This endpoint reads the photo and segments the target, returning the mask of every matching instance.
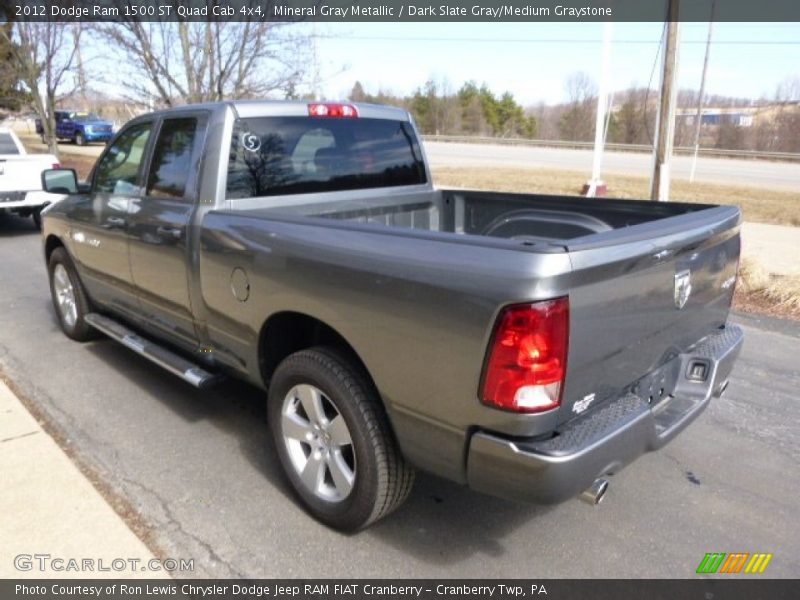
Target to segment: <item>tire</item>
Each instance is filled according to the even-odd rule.
[[[87,144],[86,140],[83,134],[81,133],[77,133],[75,137],[75,143],[79,146],[86,146]]]
[[[272,378],[268,398],[268,418],[279,457],[288,480],[309,513],[324,524],[342,531],[355,531],[366,527],[395,510],[408,496],[414,481],[414,471],[403,459],[392,433],[376,390],[362,370],[337,350],[325,347],[317,347],[291,354],[279,365]],[[306,413],[305,406],[318,406]],[[313,389],[318,392],[316,403]]]
[[[52,252],[48,264],[48,271],[51,293],[51,297],[62,331],[70,338],[76,341],[83,342],[92,339],[96,336],[96,332],[85,320],[85,316],[91,312],[91,305],[87,297],[71,259],[63,247],[59,247]]]
[[[41,209],[35,209],[31,214],[36,229],[41,231],[42,220],[41,219]]]

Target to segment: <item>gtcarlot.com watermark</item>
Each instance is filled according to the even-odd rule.
[[[56,572],[78,572],[82,573],[103,572],[194,572],[194,559],[176,559],[172,558],[160,559],[155,558],[144,560],[137,558],[80,558],[53,556],[49,554],[19,554],[14,557],[14,566],[17,571]]]

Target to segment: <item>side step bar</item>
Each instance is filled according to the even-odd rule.
[[[113,320],[97,313],[88,313],[85,318],[88,324],[149,360],[194,386],[201,389],[211,386],[219,380],[219,376],[207,371],[166,348],[144,338],[138,335],[128,328]]]

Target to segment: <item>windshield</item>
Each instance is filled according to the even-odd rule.
[[[10,134],[5,132],[0,132],[0,155],[13,155],[20,154],[19,148]]]
[[[265,117],[238,120],[232,137],[227,182],[227,199],[424,184],[427,180],[421,151],[413,129],[408,122],[380,119],[291,117]]]
[[[94,113],[88,112],[77,112],[72,114],[71,118],[75,121],[92,121],[101,120],[101,117]]]

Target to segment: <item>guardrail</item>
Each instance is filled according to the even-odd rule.
[[[423,140],[434,142],[465,143],[562,148],[569,149],[593,149],[594,142],[528,139],[522,138],[501,138],[481,136],[432,135],[423,135]],[[711,148],[699,148],[699,156],[726,158],[744,158],[758,160],[763,160],[800,162],[800,153],[776,152],[767,152],[744,150],[731,150]],[[625,152],[652,153],[653,146],[646,145],[612,143],[606,143],[605,150]],[[691,155],[695,150],[690,147],[674,147],[674,154]]]

